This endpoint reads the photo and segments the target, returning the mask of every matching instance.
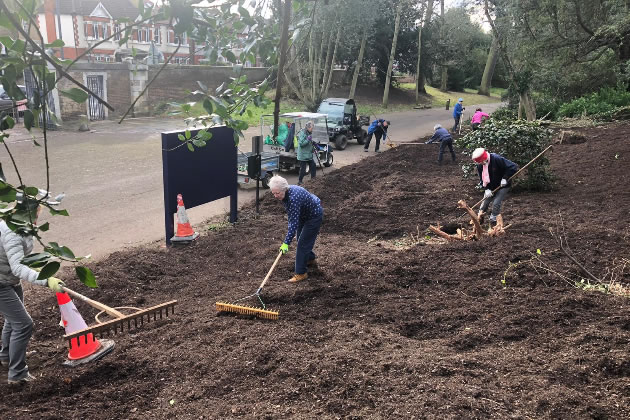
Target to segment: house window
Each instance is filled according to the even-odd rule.
[[[92,22],[88,21],[84,23],[84,34],[87,40],[92,40],[105,39],[111,36],[111,29],[108,23],[104,22]]]
[[[121,24],[116,23],[116,24],[113,25],[114,31],[114,39],[115,41],[119,41],[122,37],[123,33],[119,31],[123,31],[123,28]]]
[[[168,44],[177,45],[178,45],[180,40],[180,36],[175,34],[173,30],[169,29],[168,32]],[[184,46],[188,46],[188,41],[187,36],[185,33],[181,35],[181,45]]]
[[[175,56],[172,61],[173,62],[176,64],[189,64],[189,57],[185,57]]]
[[[146,27],[141,27],[139,28],[134,30],[133,33],[132,39],[140,43],[149,43],[152,39],[152,31],[150,28]]]
[[[161,27],[159,26],[155,26],[154,31],[154,39],[153,39],[155,44],[160,45],[161,43]]]

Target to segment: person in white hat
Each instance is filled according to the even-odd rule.
[[[0,220],[0,313],[4,318],[4,325],[2,331],[2,346],[0,350],[0,364],[8,365],[8,383],[12,385],[31,381],[36,378],[30,374],[26,361],[26,352],[33,328],[33,322],[24,305],[24,294],[20,281],[24,280],[37,285],[46,286],[56,292],[62,292],[64,284],[61,280],[53,277],[39,280],[39,273],[22,263],[22,259],[33,250],[33,237],[20,235],[9,228],[5,220]],[[19,202],[16,206],[16,210],[28,219],[29,213],[34,224],[41,209],[38,200],[32,199]],[[49,200],[49,204],[54,204]]]
[[[424,144],[430,144],[435,142],[439,142],[440,146],[438,156],[438,164],[442,165],[443,154],[448,146],[448,148],[452,157],[452,161],[456,163],[456,155],[453,148],[453,140],[451,134],[444,128],[439,124],[434,125],[434,135]]]
[[[465,109],[463,106],[463,98],[459,98],[457,104],[454,106],[453,111],[453,116],[455,123],[451,131],[455,133],[460,123],[460,121],[462,114]]]
[[[501,212],[502,201],[503,202],[511,188],[511,182],[508,180],[519,170],[518,165],[498,154],[493,153],[489,153],[483,148],[476,148],[472,155],[472,160],[476,163],[481,185],[485,188],[484,199],[480,208],[479,214],[480,222],[483,223],[484,216],[491,202],[493,202],[492,211],[490,217],[490,223],[496,223],[496,218]],[[493,190],[499,187],[501,188],[493,195]]]
[[[289,185],[286,179],[277,175],[270,179],[269,186],[272,193],[275,198],[282,201],[288,215],[288,230],[284,240],[279,250],[285,255],[288,251],[292,241],[296,236],[297,240],[295,263],[295,274],[288,281],[292,283],[299,282],[308,279],[307,266],[313,266],[316,262],[316,256],[313,250],[323,219],[324,210],[318,197],[300,186]]]

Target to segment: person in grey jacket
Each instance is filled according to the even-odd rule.
[[[298,137],[297,160],[299,161],[300,169],[298,179],[298,185],[302,185],[304,176],[306,175],[306,167],[309,166],[311,178],[312,179],[316,177],[316,165],[312,154],[316,152],[312,138],[312,134],[314,126],[312,120],[306,123],[304,128],[298,132],[297,137]]]
[[[20,281],[24,280],[40,286],[46,286],[56,292],[62,292],[63,282],[57,278],[51,277],[47,279],[38,280],[39,273],[21,262],[26,255],[30,254],[33,248],[33,236],[22,236],[12,231],[7,225],[5,221],[1,219],[0,224],[0,314],[5,318],[1,336],[2,344],[0,351],[0,364],[8,366],[8,384],[18,384],[31,381],[35,379],[29,372],[26,362],[26,351],[33,329],[33,322],[24,305],[24,294]],[[19,203],[18,207],[31,213],[34,222],[41,211],[37,201],[31,200],[27,204]]]

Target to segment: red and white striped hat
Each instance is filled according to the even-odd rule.
[[[480,164],[484,163],[489,157],[489,153],[483,148],[479,148],[475,149],[472,155],[472,160],[477,163]]]

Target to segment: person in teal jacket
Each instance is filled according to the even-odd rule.
[[[298,133],[297,161],[298,159],[300,166],[298,185],[302,185],[303,178],[306,174],[306,167],[309,166],[310,170],[311,179],[316,178],[316,165],[313,156],[315,149],[312,138],[313,126],[313,121],[309,121],[302,130]]]

